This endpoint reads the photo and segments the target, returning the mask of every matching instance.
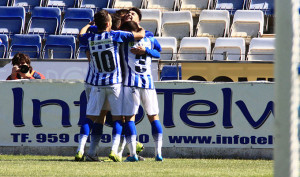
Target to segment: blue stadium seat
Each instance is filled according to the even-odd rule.
[[[8,50],[8,43],[9,45],[8,40],[8,36],[5,34],[0,34],[0,39],[2,40],[2,44],[0,46],[0,58],[6,58],[7,48]]]
[[[38,58],[40,57],[41,43],[41,38],[39,35],[31,34],[17,34],[12,37],[11,44],[8,55],[8,58],[13,58],[14,55],[19,52],[26,54],[31,58]]]
[[[109,8],[110,6],[111,1],[109,0],[82,0],[79,6],[81,8],[91,8],[96,12],[104,8]]]
[[[46,7],[55,7],[60,8],[62,12],[66,12],[64,11],[68,8],[72,8],[77,7],[75,6],[79,3],[78,0],[47,0],[45,4]]]
[[[74,36],[70,35],[49,35],[46,40],[45,45],[43,49],[43,58],[45,59],[50,58],[50,54],[49,51],[52,50],[53,50],[53,59],[58,59],[56,58],[63,59],[70,59],[74,56],[76,47],[75,38]]]
[[[275,4],[274,0],[249,0],[248,5],[248,9],[251,10],[261,10],[263,11],[265,15],[274,15],[274,2]]]
[[[57,34],[60,25],[61,11],[59,8],[53,7],[35,7],[32,12],[32,15],[30,20],[28,24],[28,27],[26,33],[31,34],[38,34],[42,36],[44,38],[51,34]]]
[[[20,6],[25,8],[26,12],[31,12],[34,7],[42,6],[42,4],[43,0],[15,0],[12,2],[12,6]]]
[[[25,11],[24,7],[12,7],[0,6],[0,33],[3,34],[19,34],[23,32],[24,31],[25,17]]]
[[[86,52],[86,50],[89,48],[87,46],[80,44],[80,45],[76,53],[76,59],[87,59]]]
[[[237,10],[241,10],[245,9],[246,1],[247,0],[216,0],[215,5],[215,9],[218,10],[228,10],[230,13],[230,15],[234,15],[236,11]]]
[[[160,75],[160,79],[161,81],[168,80],[178,80],[177,70],[177,66],[173,66],[165,65],[162,69],[162,71]],[[182,78],[181,66],[178,66],[179,74],[179,80],[183,79]]]
[[[61,26],[60,34],[70,34],[75,35],[79,34],[80,29],[84,27],[86,25],[91,21],[93,20],[94,11],[92,9],[84,8],[68,8],[65,13],[64,19]]]
[[[9,0],[1,0],[0,2],[0,6],[8,6],[9,4]]]

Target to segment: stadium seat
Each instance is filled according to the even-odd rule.
[[[19,34],[23,33],[24,29],[25,21],[25,8],[23,7],[12,7],[0,6],[0,33],[3,34],[7,34],[11,35],[15,34]]]
[[[184,37],[181,41],[180,46],[178,52],[177,58],[179,59],[192,60],[210,60],[211,46],[211,42],[209,38],[207,37]]]
[[[61,15],[61,11],[59,8],[53,7],[35,7],[33,10],[31,18],[29,21],[28,26],[26,33],[31,34],[38,34],[42,36],[44,38],[52,34],[57,34],[58,30],[59,30]]]
[[[12,2],[12,6],[20,6],[25,8],[26,12],[31,12],[34,7],[38,7],[43,5],[42,4],[43,0],[15,0]]]
[[[212,51],[212,60],[234,60],[236,61],[241,60],[245,60],[245,42],[244,38],[225,38],[221,37],[216,39],[215,45]]]
[[[170,37],[168,36],[176,37],[178,41],[179,40],[180,40],[184,37],[191,37],[193,34],[193,22],[192,15],[190,11],[176,11],[172,12],[164,12],[162,15],[162,23],[161,36],[164,37]]]
[[[81,29],[91,21],[93,20],[94,12],[92,9],[86,8],[68,8],[65,12],[65,13],[64,19],[61,25],[61,29],[59,34],[66,34],[77,35]]]
[[[116,8],[122,9],[127,8],[125,9],[135,7],[139,8],[143,8],[144,6],[144,0],[114,0],[113,5],[113,6],[111,7]]]
[[[179,0],[179,8],[181,11],[184,10],[188,10],[192,12],[193,16],[198,15],[199,15],[200,12],[205,9],[209,9],[209,8],[211,1],[212,0]]]
[[[230,36],[233,37],[246,37],[250,38],[257,37],[261,36],[263,34],[264,20],[264,16],[262,11],[260,10],[237,10],[234,16],[233,21],[231,28],[231,32]]]
[[[80,47],[79,45],[77,52],[76,53],[76,59],[87,59],[87,58],[86,54],[87,46],[80,44],[79,43]]]
[[[230,14],[230,15],[234,15],[237,10],[241,10],[245,9],[246,1],[248,0],[216,0],[215,5],[215,10],[228,10]]]
[[[158,9],[162,11],[162,12],[167,11],[175,11],[178,7],[178,1],[176,0],[145,0],[146,8],[149,9]]]
[[[43,57],[44,59],[48,59],[51,58],[51,49],[53,52],[53,59],[58,59],[56,58],[63,59],[71,59],[74,55],[76,47],[75,38],[74,36],[70,35],[49,35],[46,40],[45,45],[42,52],[43,52]]]
[[[8,6],[9,4],[9,0],[1,0],[0,2],[0,6]]]
[[[140,21],[140,25],[145,29],[152,32],[156,36],[160,36],[161,32],[161,21],[162,15],[160,10],[156,9],[140,9],[142,14],[142,20]]]
[[[229,12],[226,10],[204,10],[200,13],[199,20],[196,30],[196,36],[201,37],[205,37],[203,36],[209,37],[213,39],[220,37],[225,37],[229,34],[230,18]]]
[[[46,0],[45,7],[55,7],[60,8],[62,12],[66,12],[64,11],[68,8],[72,8],[76,7],[76,4],[78,4],[78,0]]]
[[[109,13],[117,13],[115,12],[121,9],[116,8],[102,8],[102,10],[105,10]],[[141,8],[140,10],[142,10]]]
[[[0,39],[2,40],[2,44],[0,44],[0,58],[6,58],[6,54],[8,49],[8,43],[9,45],[8,36],[5,34],[0,34]]]
[[[175,58],[177,51],[177,41],[175,37],[155,37],[161,46],[162,49],[161,54],[160,60],[175,60]]]
[[[249,47],[249,51],[247,57],[249,61],[274,61],[275,43],[275,38],[253,38],[250,43]]]
[[[178,71],[179,73],[179,80],[183,79],[182,78],[182,76],[181,65],[180,67],[179,65],[177,70],[177,66],[171,66],[167,65],[163,67],[160,75],[160,81],[171,80],[178,80]]]
[[[19,52],[26,54],[31,58],[38,58],[40,57],[41,43],[41,38],[39,35],[31,34],[17,34],[13,36],[11,41],[11,45],[9,49],[8,58],[13,58],[14,55]]]
[[[79,7],[82,8],[91,8],[95,11],[93,12],[96,12],[104,8],[109,8],[110,2],[112,1],[108,0],[81,0]]]
[[[275,4],[274,0],[249,0],[248,3],[248,8],[246,9],[253,10],[261,10],[263,11],[265,15],[274,15],[274,2]]]

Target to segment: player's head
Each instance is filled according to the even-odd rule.
[[[117,10],[115,14],[119,16],[121,19],[125,17],[129,12],[129,10],[127,9],[119,9],[121,10]]]
[[[109,30],[110,30],[112,25],[112,21],[111,17],[107,11],[105,10],[100,10],[102,11],[98,11],[94,16],[95,25],[97,26],[99,32],[100,31],[104,31],[108,29]]]
[[[111,29],[114,30],[118,30],[120,28],[121,24],[121,18],[116,14],[110,14],[112,19],[112,25]]]
[[[136,21],[134,22],[139,23],[141,21],[142,17],[141,11],[137,8],[133,7],[134,8],[129,9],[129,11],[127,15],[125,17],[124,21]]]
[[[137,23],[133,21],[128,21],[126,22],[125,22],[121,25],[120,30],[126,31],[130,31],[133,32],[131,31],[138,32],[140,29]]]

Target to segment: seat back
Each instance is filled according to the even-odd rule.
[[[179,73],[179,80],[183,79],[182,78],[182,75],[181,66],[178,66],[178,69],[177,66],[173,66],[165,65],[164,67],[163,65],[162,71],[160,75],[160,79],[161,81],[168,80],[178,80],[178,71]]]
[[[230,18],[229,12],[226,10],[203,10],[200,15],[199,17],[199,21],[197,27],[197,36],[207,36],[215,38],[227,36],[229,32]]]
[[[193,33],[193,24],[192,15],[190,11],[176,11],[172,12],[164,12],[162,15],[162,31],[161,36],[164,37],[172,36],[178,38],[176,39],[180,40],[184,37],[191,37]]]
[[[8,6],[9,4],[9,0],[1,0],[0,2],[0,6]]]
[[[201,10],[208,9],[209,9],[209,6],[211,2],[211,0],[180,0],[179,2],[179,6],[180,10],[189,10],[193,13],[191,14],[199,14]]]
[[[68,34],[77,35],[82,28],[91,21],[93,20],[94,11],[92,9],[86,8],[68,8],[65,13],[64,19],[62,23],[60,33],[58,34]]]
[[[264,20],[264,16],[262,11],[258,10],[237,10],[235,14],[233,20],[233,22],[231,28],[231,33],[230,35],[234,37],[241,37],[239,36],[246,37],[257,37],[262,35],[263,34]]]
[[[158,9],[162,11],[162,12],[167,11],[173,11],[177,9],[178,4],[178,0],[148,0],[146,5],[147,9]]]
[[[78,0],[47,0],[45,4],[46,7],[55,7],[60,8],[63,13],[67,8],[74,8],[75,6],[78,2]]]
[[[113,8],[121,8],[119,9],[128,8],[136,7],[139,8],[143,8],[144,4],[144,0],[115,0],[113,6]]]
[[[110,2],[110,0],[96,0],[98,1],[92,0],[81,0],[80,6],[78,7],[83,8],[91,8],[96,12],[104,8],[109,8]]]
[[[24,31],[25,17],[25,8],[23,7],[12,7],[0,6],[0,33],[3,34],[19,34],[23,32]]]
[[[155,37],[161,46],[162,49],[161,54],[160,60],[175,60],[175,58],[177,51],[177,39],[174,37]]]
[[[0,38],[2,42],[0,45],[0,58],[6,58],[6,54],[8,49],[8,44],[9,44],[8,40],[8,36],[5,34],[0,34]]]
[[[261,10],[263,11],[265,15],[274,15],[274,2],[275,4],[274,0],[250,0],[249,2],[248,9],[251,10]]]
[[[52,34],[57,34],[60,25],[61,15],[61,11],[59,8],[55,7],[35,7],[33,10],[31,18],[28,24],[27,32],[25,33],[34,34],[38,34],[42,36],[44,38],[49,35]]]
[[[242,38],[222,38],[222,37],[216,39],[215,46],[213,49],[212,54],[212,60],[245,60],[245,40]]]
[[[248,60],[253,61],[274,61],[275,43],[275,38],[253,38],[250,43],[249,47],[249,51],[247,56]]]
[[[51,49],[53,52],[53,59],[57,58],[70,59],[74,56],[76,47],[75,38],[74,36],[70,35],[49,35],[46,40],[45,45],[43,49],[43,57],[44,59],[51,58]]]
[[[240,10],[245,9],[246,1],[247,0],[216,0],[215,5],[215,9],[218,10],[228,10],[230,13],[230,15],[234,15],[237,10]]]
[[[15,0],[12,2],[12,6],[17,6],[24,7],[26,11],[27,12],[31,12],[34,7],[42,6],[42,4],[43,0]]]
[[[140,20],[140,25],[145,29],[152,32],[155,36],[160,36],[161,32],[161,17],[162,15],[160,10],[156,9],[140,9],[143,17],[141,21]]]
[[[17,53],[22,53],[26,54],[31,58],[39,58],[40,56],[41,42],[41,38],[39,35],[29,34],[17,34],[12,37],[11,45],[9,51],[8,57],[11,58]]]
[[[178,59],[193,60],[210,60],[211,44],[211,42],[209,38],[207,37],[186,37],[182,39],[180,45],[178,52]]]

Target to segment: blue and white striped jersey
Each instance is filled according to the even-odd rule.
[[[80,36],[79,37],[80,42],[84,45],[88,44],[89,50],[91,54],[91,60],[89,64],[89,70],[86,77],[86,83],[97,86],[106,86],[114,84],[118,84],[122,82],[122,77],[120,64],[119,49],[120,44],[118,43],[133,41],[134,37],[132,33],[120,31],[113,31],[109,32],[105,32],[98,34],[87,33]]]
[[[124,54],[125,74],[124,85],[126,86],[142,88],[149,89],[154,89],[154,84],[152,75],[151,70],[152,55],[149,55],[149,52],[145,52],[147,53],[143,55],[136,55],[130,52],[131,47],[144,46],[147,50],[148,51],[154,49],[158,50],[157,53],[161,51],[161,48],[159,44],[156,40],[155,38],[149,37],[145,37],[139,41],[130,42],[124,44]]]

